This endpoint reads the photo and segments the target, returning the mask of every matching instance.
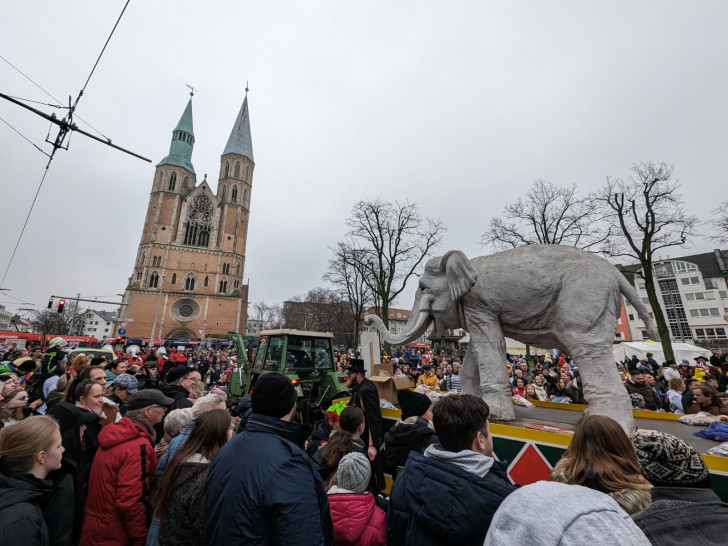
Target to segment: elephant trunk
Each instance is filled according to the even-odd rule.
[[[375,315],[370,314],[365,316],[365,323],[369,325],[374,325],[377,329],[384,340],[391,345],[402,345],[414,341],[427,331],[432,319],[427,311],[422,311],[419,309],[420,295],[419,289],[416,294],[415,301],[410,318],[403,332],[398,335],[392,333],[385,327],[381,318]]]

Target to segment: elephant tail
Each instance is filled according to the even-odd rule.
[[[635,289],[621,272],[617,271],[616,274],[620,291],[628,301],[637,311],[638,315],[645,325],[645,329],[650,337],[653,341],[661,341],[655,324],[649,313],[649,308],[644,303]]]

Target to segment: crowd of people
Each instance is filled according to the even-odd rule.
[[[354,351],[342,351],[337,360],[347,371],[351,399],[330,406],[313,428],[296,422],[297,393],[290,379],[276,372],[260,375],[240,407],[232,408],[223,382],[236,361],[230,351],[132,351],[106,363],[78,354],[69,362],[64,341],[58,337],[43,351],[4,355],[0,363],[0,536],[3,544],[79,545],[318,544],[330,545],[437,544],[577,544],[589,540],[604,544],[676,544],[685,538],[678,530],[688,525],[695,540],[702,544],[724,544],[728,509],[710,489],[710,477],[699,453],[676,437],[651,431],[629,438],[618,424],[607,417],[584,416],[577,426],[571,444],[553,471],[552,480],[519,487],[506,474],[508,462],[494,459],[487,403],[471,395],[440,397],[437,402],[415,389],[398,391],[401,419],[386,431],[381,418],[378,393]],[[564,356],[554,361],[538,360],[531,369],[525,359],[508,357],[515,394],[583,402],[577,367]],[[460,359],[412,353],[407,360],[395,351],[386,357],[396,371],[431,389],[459,391]],[[707,412],[715,402],[708,380],[693,388],[693,404]],[[625,380],[649,388],[649,370],[639,363],[625,367]],[[548,506],[556,500],[560,508],[544,519],[523,513],[524,506]],[[678,390],[668,364],[657,369],[654,396],[659,397],[662,378]],[[385,495],[385,472],[393,477],[390,493]],[[220,373],[207,383],[210,370]]]

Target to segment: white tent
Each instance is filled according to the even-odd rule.
[[[616,362],[622,362],[627,357],[635,355],[639,358],[645,357],[647,353],[653,353],[653,358],[660,364],[666,360],[660,343],[654,342],[623,342],[613,346],[613,354]],[[705,356],[708,360],[711,355],[711,351],[688,343],[672,343],[672,346],[676,362],[679,364],[682,359],[686,359],[693,363],[696,356]]]

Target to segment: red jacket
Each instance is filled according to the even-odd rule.
[[[336,541],[339,546],[384,546],[386,542],[386,514],[382,509],[376,506],[372,493],[357,494],[351,493],[335,493],[328,495],[331,516],[333,521]]]
[[[145,545],[151,512],[149,500],[157,463],[157,458],[153,448],[153,438],[148,428],[125,417],[119,421],[103,428],[98,436],[99,448],[94,459],[90,475],[85,516],[80,546],[114,546]]]

